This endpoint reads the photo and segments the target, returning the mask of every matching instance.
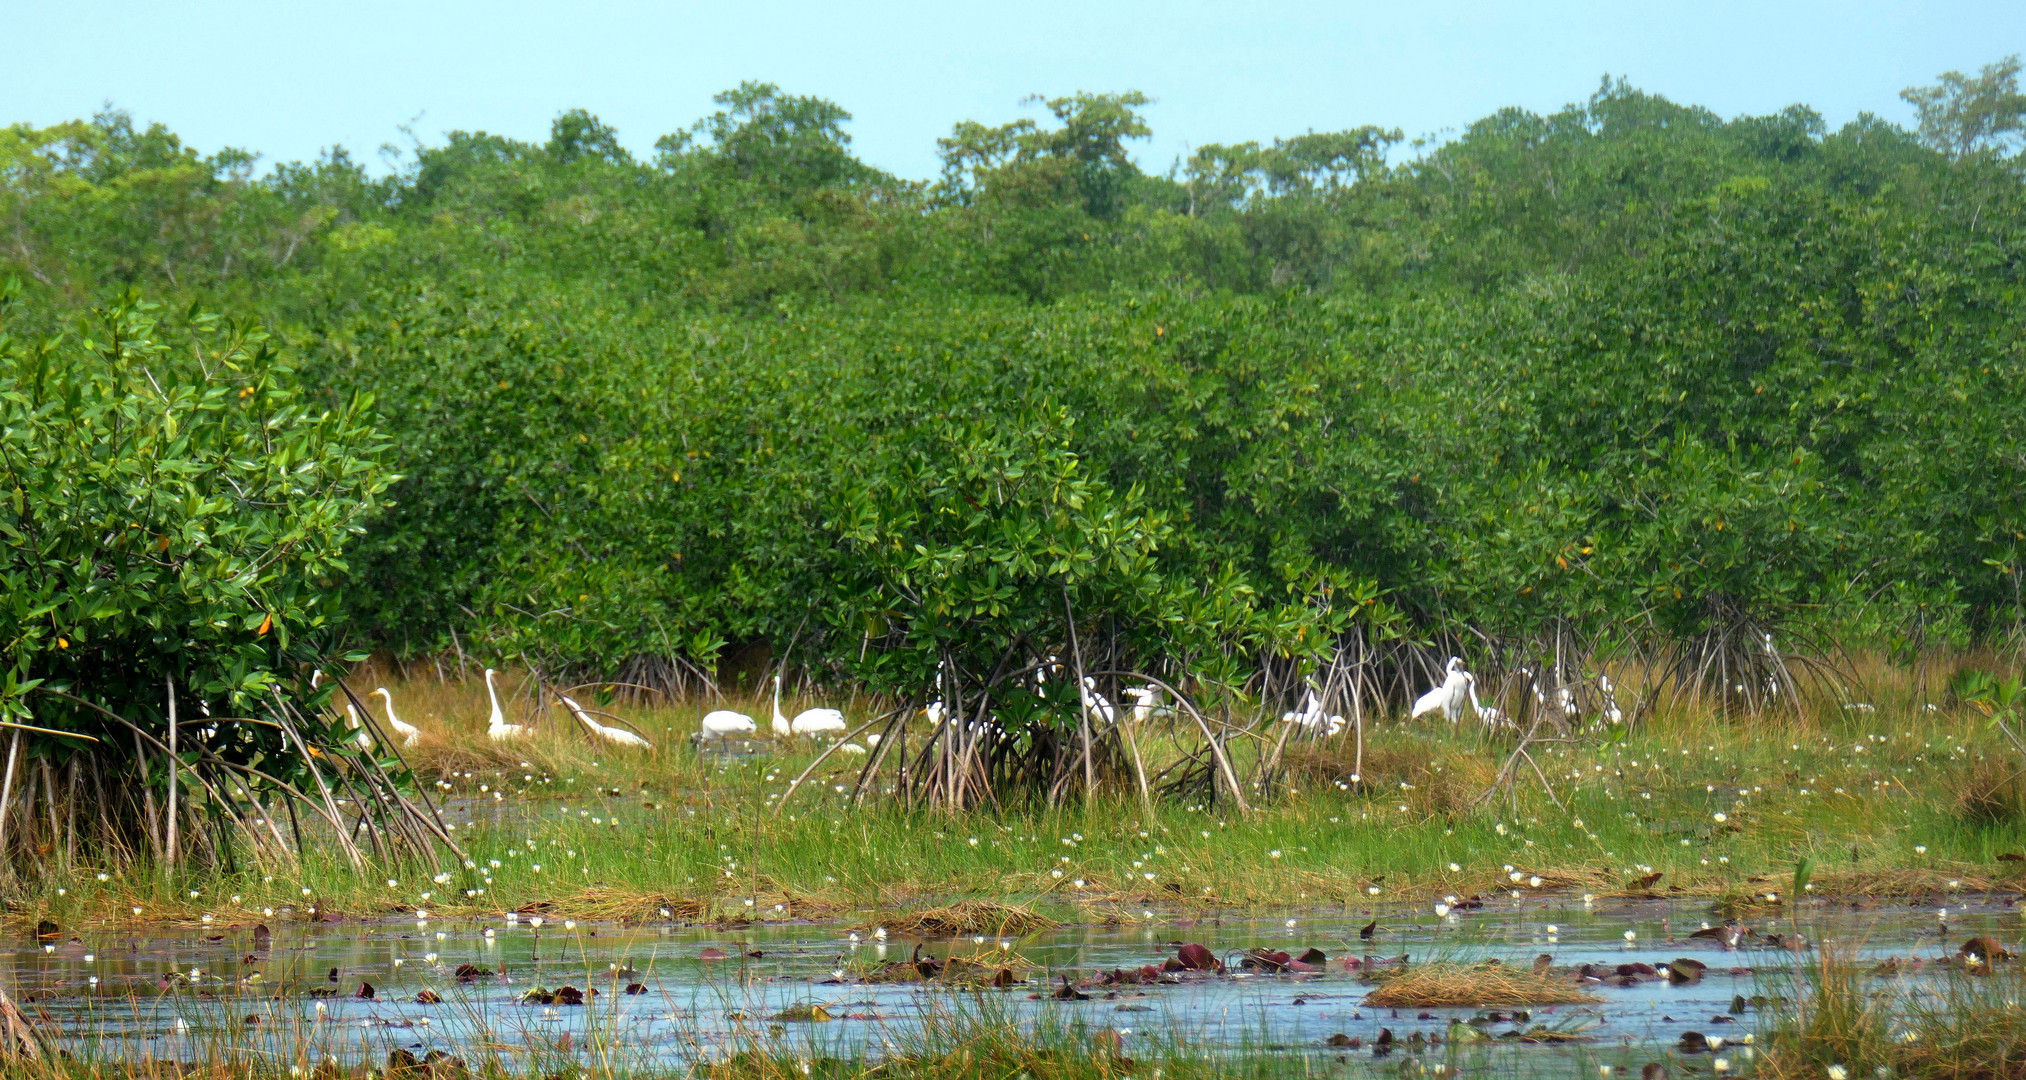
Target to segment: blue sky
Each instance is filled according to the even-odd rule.
[[[758,0],[706,3],[442,3],[150,2],[111,0],[85,5],[8,1],[9,61],[0,74],[0,122],[48,123],[88,115],[108,99],[143,120],[161,120],[205,152],[230,144],[261,152],[266,161],[304,159],[335,143],[369,159],[409,121],[427,142],[460,127],[540,140],[557,111],[580,106],[601,115],[636,152],[712,110],[711,94],[749,78],[832,99],[854,113],[855,148],[868,163],[918,179],[936,172],[935,139],[961,119],[1001,122],[1036,111],[1019,103],[1027,94],[1139,89],[1157,99],[1149,114],[1156,136],[1136,149],[1141,165],[1160,172],[1192,146],[1371,124],[1402,127],[1410,137],[1453,130],[1504,105],[1547,111],[1588,96],[1604,73],[1728,116],[1809,103],[1837,125],[1865,110],[1906,122],[1899,89],[2026,50],[2026,2],[1966,0],[1907,3],[1741,0],[1665,3],[1541,0],[1535,3],[1116,3],[1054,0],[986,5]]]

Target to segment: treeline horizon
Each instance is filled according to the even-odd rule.
[[[85,122],[0,130],[0,276],[20,283],[3,332],[19,343],[92,339],[94,310],[130,293],[161,303],[160,339],[183,342],[213,313],[272,333],[276,374],[312,401],[365,408],[389,446],[387,505],[363,506],[312,632],[409,656],[448,651],[686,685],[735,648],[761,646],[818,676],[909,694],[949,669],[994,686],[1026,656],[1082,654],[1090,670],[1142,670],[1278,695],[1353,651],[1409,666],[1424,644],[1577,680],[1592,656],[1627,647],[1680,666],[1684,679],[1757,702],[1778,674],[1753,655],[1862,639],[1909,663],[1940,646],[2021,646],[2020,562],[2026,558],[2026,188],[2017,149],[2026,110],[2016,57],[1906,93],[1921,118],[1913,131],[1866,114],[1833,131],[1808,107],[1727,119],[1607,79],[1588,100],[1548,115],[1506,108],[1396,162],[1403,133],[1374,126],[1201,148],[1166,176],[1140,170],[1129,148],[1149,131],[1138,92],[1048,98],[1049,122],[961,123],[942,141],[939,180],[901,181],[853,157],[843,108],[753,82],[719,95],[720,110],[635,157],[594,114],[562,112],[545,143],[456,131],[380,179],[341,150],[255,175],[250,153],[198,154],[167,129],[111,110]],[[53,349],[13,351],[13,386]]]

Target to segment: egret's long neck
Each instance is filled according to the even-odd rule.
[[[399,720],[392,704],[391,694],[382,692],[381,697],[391,724],[398,724]]]
[[[504,716],[493,683],[493,673],[489,670],[486,675],[486,679],[491,706],[490,726],[495,728],[504,726]]]
[[[774,679],[773,706],[774,719],[777,723],[786,720],[780,709],[780,700],[781,678],[777,675]]]

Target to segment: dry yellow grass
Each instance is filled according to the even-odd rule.
[[[1451,963],[1431,963],[1406,969],[1385,979],[1364,999],[1368,1006],[1392,1008],[1463,1008],[1494,1005],[1521,1006],[1590,1003],[1599,1000],[1564,977],[1501,966],[1477,967]]]
[[[869,927],[883,927],[889,932],[925,937],[952,937],[972,935],[1024,935],[1054,928],[1059,925],[1056,921],[1022,906],[983,900],[964,900],[944,907],[882,915],[870,923]]]

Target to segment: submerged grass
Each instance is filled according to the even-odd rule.
[[[1568,977],[1499,965],[1468,965],[1446,961],[1417,965],[1384,977],[1363,1001],[1367,1006],[1385,1008],[1470,1008],[1482,1006],[1537,1006],[1593,1003],[1601,1000],[1570,981]]]
[[[39,1056],[0,1057],[0,1079],[13,1080],[451,1080],[567,1077],[571,1080],[802,1080],[809,1077],[896,1077],[920,1080],[1023,1076],[1053,1080],[1115,1080],[1126,1076],[1188,1078],[1344,1075],[1341,1066],[1327,1067],[1321,1048],[1292,1048],[1246,1037],[1233,1046],[1210,1043],[1178,1025],[1156,1021],[1123,1026],[1067,1008],[1024,1016],[1002,994],[982,989],[923,995],[918,1006],[871,1020],[836,1022],[814,1007],[797,1019],[732,1012],[730,1027],[707,1027],[677,1009],[670,1026],[643,1037],[603,1006],[574,1010],[565,1024],[533,1024],[516,1011],[499,1013],[468,1004],[459,1018],[468,1028],[452,1050],[421,1048],[441,1044],[445,1033],[416,1029],[372,1035],[312,1018],[299,1002],[192,1000],[179,1034],[158,1038],[135,1035],[115,1002],[64,1032],[62,1045],[43,1043]],[[258,1026],[242,1021],[250,1010],[263,1016]]]

